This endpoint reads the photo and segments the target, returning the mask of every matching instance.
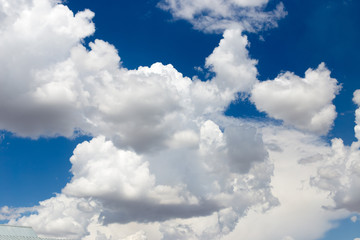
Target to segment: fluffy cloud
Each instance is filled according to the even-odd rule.
[[[326,163],[318,168],[318,172],[312,179],[314,185],[329,192],[331,197],[333,198],[336,204],[335,208],[344,208],[350,211],[360,213],[360,194],[357,190],[360,186],[360,165],[358,160],[360,157],[360,146],[359,139],[351,144],[351,146],[345,146],[342,140],[336,138],[332,140],[330,153],[324,156]],[[356,137],[358,138],[359,120],[359,108],[356,111],[356,125],[354,129]],[[353,100],[359,107],[358,97],[359,99],[359,90],[355,91]]]
[[[3,207],[0,212],[0,219],[10,220],[11,224],[31,225],[40,235],[47,236],[92,239],[218,239],[227,235],[231,238],[264,239],[263,232],[259,232],[254,220],[268,227],[267,239],[314,239],[331,227],[328,221],[347,215],[342,211],[327,211],[323,205],[357,211],[359,196],[354,189],[358,188],[357,144],[348,149],[335,139],[331,149],[317,137],[295,130],[223,116],[223,112],[239,93],[252,94],[251,98],[259,109],[301,129],[321,133],[328,131],[336,115],[332,101],[340,87],[322,63],[317,70],[308,70],[304,79],[287,72],[272,81],[258,82],[256,65],[257,61],[250,58],[247,49],[248,41],[242,30],[252,30],[276,24],[276,20],[285,15],[281,4],[274,12],[264,13],[263,9],[267,1],[234,0],[230,1],[164,1],[160,6],[171,11],[177,17],[187,19],[200,29],[209,31],[227,28],[219,45],[206,60],[206,66],[216,75],[207,81],[185,77],[172,66],[159,63],[131,70],[124,68],[114,46],[102,40],[96,40],[85,47],[81,40],[94,33],[93,13],[87,9],[75,15],[63,4],[48,0],[10,1],[0,1],[0,49],[2,53],[0,60],[1,83],[0,96],[0,128],[28,137],[59,136],[73,137],[74,130],[94,136],[92,140],[78,145],[71,158],[73,177],[60,193],[30,209],[14,209]],[[309,232],[298,231],[300,223],[305,224]],[[359,104],[360,92],[355,92],[354,101]],[[298,220],[299,224],[289,225],[289,219]],[[318,213],[315,226],[313,219],[314,212]],[[344,176],[339,179],[336,167]],[[326,196],[330,191],[334,202]],[[317,193],[318,186],[326,191]],[[273,222],[275,217],[284,221]]]
[[[242,32],[241,28],[238,27],[234,28],[228,29],[223,33],[223,38],[214,50],[211,55],[206,58],[206,67],[216,75],[210,80],[206,82],[195,80],[191,87],[191,98],[194,103],[196,111],[204,114],[211,114],[215,112],[223,112],[230,103],[237,98],[237,94],[240,92],[246,94],[251,90],[253,85],[257,82],[257,71],[256,67],[257,61],[250,58],[247,48],[249,43],[246,36]]]
[[[104,224],[140,222],[152,224],[157,221],[168,221],[158,229],[164,234],[175,235],[169,233],[168,224],[182,225],[183,220],[189,228],[193,228],[199,217],[203,216],[205,223],[209,217],[215,227],[208,230],[200,229],[196,230],[196,236],[203,236],[214,237],[229,233],[233,229],[238,218],[243,215],[247,208],[253,205],[261,206],[265,210],[277,204],[276,200],[272,195],[269,186],[269,182],[272,171],[271,164],[266,160],[267,156],[265,150],[260,151],[255,155],[251,152],[246,155],[248,145],[263,147],[260,135],[256,133],[252,127],[232,127],[222,133],[218,125],[208,120],[200,125],[199,142],[199,148],[193,148],[166,150],[144,155],[139,155],[132,151],[119,149],[110,141],[101,136],[77,146],[71,159],[73,178],[65,187],[60,195],[45,201],[35,208],[36,213],[17,219],[16,224],[38,224],[36,230],[42,234],[49,236],[58,236],[61,232],[64,236],[71,237],[76,233],[83,236],[87,233],[90,226],[97,223]],[[53,209],[58,205],[69,208],[69,212],[59,209],[56,215]],[[88,213],[80,207],[87,202],[91,202]],[[243,155],[239,154],[237,143],[241,145]],[[219,164],[223,164],[223,168],[218,168]],[[93,219],[87,222],[83,219]],[[212,149],[211,153],[206,149]]]
[[[213,53],[206,59],[206,64],[216,75],[213,80],[223,93],[231,91],[234,93],[241,92],[249,92],[254,84],[257,82],[257,71],[256,67],[257,61],[249,58],[247,49],[248,43],[247,37],[242,35],[242,30],[238,28],[228,29],[224,32],[224,39],[221,40],[218,47],[214,49]]]
[[[257,83],[252,91],[251,99],[255,104],[258,110],[266,112],[271,117],[282,120],[286,123],[294,126],[300,129],[305,130],[319,134],[326,134],[332,126],[336,115],[335,106],[331,103],[340,89],[336,79],[330,78],[330,72],[326,67],[322,62],[317,69],[307,69],[304,79],[292,73],[288,72],[281,74],[275,79]]]
[[[259,30],[265,27],[270,27],[277,26],[277,21],[286,15],[283,4],[279,3],[275,10],[268,12],[264,12],[263,10],[268,2],[268,0],[256,0],[252,1],[248,0],[227,0],[223,1],[213,0],[197,0],[193,1],[189,0],[163,0],[159,3],[159,7],[172,13],[175,18],[185,19],[194,25],[195,28],[208,32],[211,31],[217,31],[227,29],[236,26],[240,26],[245,29],[250,31]]]
[[[9,12],[15,13],[5,18],[8,27],[1,32],[0,48],[6,51],[13,50],[11,61],[3,57],[2,72],[2,89],[0,109],[3,113],[0,118],[0,127],[20,135],[36,138],[40,136],[61,136],[71,137],[76,130],[95,136],[104,135],[112,139],[117,147],[134,149],[139,152],[154,151],[167,147],[178,148],[185,144],[197,145],[196,123],[205,114],[212,114],[224,111],[230,102],[235,99],[238,91],[247,92],[256,81],[256,61],[249,58],[247,48],[248,42],[240,29],[236,28],[226,31],[220,44],[207,59],[207,65],[217,76],[206,82],[185,77],[170,65],[165,66],[158,62],[149,67],[140,67],[134,71],[122,68],[120,58],[114,46],[101,40],[96,40],[90,44],[87,50],[81,43],[82,39],[94,32],[94,24],[90,21],[94,14],[88,10],[79,13],[74,16],[66,6],[43,0],[35,0]],[[48,20],[43,24],[38,24],[40,15]],[[25,34],[29,29],[36,34]],[[5,3],[2,7],[13,8]]]
[[[103,204],[106,223],[107,222],[155,221],[175,217],[189,217],[193,215],[206,215],[220,208],[220,205],[208,199],[200,199],[187,191],[186,186],[180,183],[173,186],[165,185],[157,185],[155,176],[150,173],[149,166],[149,162],[143,160],[142,157],[133,152],[128,151],[118,150],[110,141],[105,141],[104,137],[98,137],[89,142],[85,142],[77,146],[71,159],[73,166],[71,170],[74,176],[71,181],[62,191],[68,195],[96,199]]]
[[[0,128],[12,131],[22,136],[31,136],[61,134],[67,136],[72,136],[74,126],[70,123],[78,121],[73,113],[76,109],[68,107],[75,95],[70,89],[73,83],[69,80],[60,82],[71,76],[63,76],[58,72],[59,77],[63,78],[51,83],[36,91],[37,85],[44,81],[38,72],[47,67],[67,59],[70,53],[69,49],[80,43],[81,39],[92,34],[95,29],[91,20],[94,15],[91,11],[87,10],[80,12],[75,15],[65,6],[48,0],[20,1],[5,1],[0,2],[1,27],[0,36],[0,66],[1,75],[0,82],[1,86],[0,93]],[[51,101],[58,103],[53,105],[40,100],[47,95],[52,94]]]
[[[184,143],[184,138],[189,139],[196,145],[197,138],[193,131],[197,128],[194,120],[201,118],[205,114],[212,114],[223,111],[230,102],[235,99],[237,91],[247,91],[256,80],[256,74],[255,61],[249,58],[246,50],[247,40],[241,34],[239,30],[230,30],[224,34],[224,38],[220,45],[208,59],[208,63],[216,74],[215,78],[205,82],[197,80],[193,81],[185,77],[170,65],[165,66],[158,62],[149,67],[141,67],[136,70],[128,70],[121,67],[119,58],[116,51],[112,45],[100,40],[90,43],[90,52],[80,45],[71,49],[70,58],[36,73],[40,81],[35,81],[38,85],[30,95],[40,103],[45,101],[52,107],[56,107],[57,112],[61,110],[60,100],[66,102],[68,113],[59,112],[74,121],[61,123],[65,127],[69,127],[73,130],[80,129],[95,136],[101,134],[111,137],[118,147],[129,147],[141,152],[154,150],[168,146],[175,147]],[[229,45],[236,37],[243,38],[242,42],[235,47],[236,53],[230,53]],[[228,78],[231,74],[231,69],[245,69],[241,75]],[[222,56],[226,64],[225,65],[215,58]],[[67,132],[59,132],[58,134],[64,134]],[[229,68],[223,68],[227,64]],[[230,58],[225,56],[231,54]]]
[[[159,63],[155,64],[150,67],[142,67],[137,70],[129,70],[118,67],[119,58],[115,49],[107,43],[99,40],[89,46],[93,49],[89,53],[83,46],[72,50],[72,56],[69,60],[74,70],[80,75],[82,99],[80,100],[83,120],[80,124],[80,128],[95,135],[102,134],[113,137],[118,146],[129,147],[139,151],[144,151],[154,148],[160,148],[166,145],[165,141],[175,136],[177,130],[187,131],[192,129],[180,129],[184,123],[184,115],[192,112],[189,95],[191,80],[183,77],[171,65],[165,66]],[[174,122],[178,122],[179,126],[175,129]],[[82,59],[89,59],[83,63]],[[98,65],[99,61],[103,64]]]
[[[226,207],[205,216],[195,216],[188,218],[171,218],[165,221],[140,223],[123,222],[122,224],[116,223],[96,228],[100,232],[109,236],[122,236],[118,238],[141,236],[148,239],[236,239],[240,237],[254,239],[318,239],[325,232],[333,227],[332,220],[343,218],[349,215],[348,210],[338,209],[345,206],[339,206],[336,199],[330,199],[328,190],[318,191],[314,178],[320,169],[327,165],[329,160],[326,156],[331,156],[333,151],[329,146],[318,137],[280,126],[262,125],[258,123],[253,123],[262,133],[262,138],[269,154],[269,160],[273,166],[267,163],[255,164],[247,174],[234,174],[225,166],[232,166],[228,163],[220,165],[216,160],[221,159],[221,152],[227,147],[225,133],[220,130],[217,124],[211,121],[205,121],[201,128],[201,132],[199,154],[210,154],[203,159],[196,160],[202,164],[206,174],[200,174],[200,169],[195,168],[194,160],[184,162],[185,165],[191,164],[188,169],[180,169],[183,165],[169,162],[164,159],[168,156],[149,158],[142,156],[149,161],[149,169],[152,169],[157,182],[178,183],[181,176],[192,179],[187,184],[187,190],[198,196],[204,193],[212,194],[213,198]],[[74,158],[81,155],[82,146],[89,146],[95,142],[102,143],[96,148],[102,151],[101,144],[119,152],[113,145],[102,138],[98,138],[89,143],[84,143],[78,147],[72,160],[75,166]],[[267,195],[259,194],[265,190],[271,190],[272,194],[277,197],[280,204],[268,197],[265,203],[259,200]],[[223,119],[222,124],[227,121],[227,125],[240,126],[244,124],[241,120]],[[203,178],[208,185],[200,184],[199,179],[195,179],[190,170],[196,171],[198,178]],[[99,172],[108,168],[106,162],[115,162],[114,160],[103,160],[105,167],[98,166]],[[102,198],[105,194],[93,198],[98,202],[105,202]],[[163,172],[157,169],[154,161],[159,161]],[[86,239],[93,239],[100,233],[92,233]],[[262,226],[266,227],[266,235],[257,229]],[[244,212],[250,202],[254,203],[256,198],[257,203]],[[298,225],[306,227],[307,231],[300,231]],[[142,201],[146,204],[150,199],[143,196]],[[270,189],[263,186],[266,182],[270,183]],[[111,167],[121,174],[121,168]],[[193,189],[201,185],[208,189]],[[89,163],[87,167],[81,168],[91,170],[90,165],[95,163]],[[226,183],[220,184],[224,179],[228,179]],[[93,177],[83,177],[95,181]],[[114,190],[111,194],[115,195],[118,190]],[[214,184],[208,183],[212,178]],[[343,187],[336,185],[333,189]],[[107,213],[103,212],[102,216],[106,217]],[[121,163],[119,157],[116,162]],[[132,164],[139,164],[139,160]],[[208,156],[217,156],[212,159]],[[165,176],[168,170],[170,175]],[[209,189],[212,184],[215,188]],[[342,156],[338,161],[344,160]],[[116,195],[122,197],[127,195]],[[92,227],[91,223],[88,228]]]
[[[57,195],[57,196],[44,201],[40,202],[39,206],[33,207],[37,214],[33,214],[19,219],[15,221],[14,219],[8,222],[11,224],[16,224],[26,226],[32,226],[35,231],[40,235],[47,236],[50,232],[53,237],[62,237],[66,236],[70,238],[78,238],[87,233],[87,227],[89,224],[98,220],[98,216],[101,208],[96,202],[90,199],[76,198],[72,198],[62,194]]]
[[[77,237],[86,235],[95,224],[102,224],[163,221],[178,218],[195,218],[212,215],[214,219],[221,218],[220,227],[210,233],[215,236],[231,231],[238,217],[242,215],[250,205],[259,204],[267,208],[277,203],[272,196],[268,185],[272,169],[259,133],[250,126],[240,126],[234,127],[222,126],[211,120],[211,115],[219,115],[236,96],[238,91],[248,91],[256,80],[256,61],[250,59],[246,48],[248,43],[239,29],[227,30],[220,44],[208,58],[207,64],[217,76],[206,82],[186,78],[170,65],[165,66],[159,63],[133,70],[123,68],[115,47],[106,42],[97,39],[86,48],[80,43],[83,38],[93,33],[94,27],[91,21],[93,14],[89,11],[80,12],[75,17],[66,6],[43,0],[30,2],[16,11],[9,22],[9,28],[1,32],[2,36],[17,40],[10,43],[5,41],[0,44],[3,49],[13,48],[24,43],[24,48],[34,50],[24,57],[20,51],[13,57],[25,66],[24,71],[16,71],[14,63],[5,64],[2,81],[9,86],[3,91],[12,97],[4,100],[0,110],[5,113],[0,121],[1,127],[22,136],[36,137],[61,135],[71,137],[76,130],[95,136],[92,141],[80,144],[75,150],[71,160],[73,177],[60,194],[42,202],[35,209],[36,213],[19,218],[19,214],[8,216],[12,223],[38,226],[35,230],[43,235]],[[18,41],[13,30],[35,32],[34,39],[40,38],[41,42],[26,40],[31,37],[26,35]],[[46,24],[38,24],[40,14],[49,15]],[[257,148],[255,153],[248,151],[249,144]],[[54,48],[47,48],[56,37]],[[143,237],[143,233],[133,233],[134,237]],[[222,162],[224,167],[217,171],[217,166]],[[239,77],[231,72],[238,68]],[[58,23],[59,13],[64,21]],[[243,39],[234,46],[237,38]]]
[[[333,227],[331,220],[342,218],[347,216],[347,211],[341,210],[333,211],[329,211],[322,206],[333,206],[334,202],[328,198],[328,193],[320,191],[312,185],[310,179],[317,172],[317,168],[325,164],[327,160],[313,156],[317,154],[327,154],[331,152],[328,146],[319,138],[315,136],[302,133],[296,130],[290,130],[282,126],[274,126],[268,125],[262,128],[263,138],[268,150],[270,161],[274,163],[274,173],[271,179],[272,193],[279,199],[279,205],[265,212],[258,211],[256,208],[252,208],[244,217],[239,220],[233,232],[223,238],[224,240],[237,239],[252,239],[256,240],[273,239],[303,239],[312,240],[319,239],[325,232]],[[304,159],[309,159],[314,159],[311,163],[303,164]],[[305,227],[308,231],[302,231]],[[259,228],[264,230],[259,232]]]

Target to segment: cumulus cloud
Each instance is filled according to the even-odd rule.
[[[249,92],[254,84],[257,82],[257,71],[256,67],[257,61],[249,58],[247,49],[248,43],[247,37],[242,34],[242,30],[238,27],[233,29],[227,29],[224,33],[224,37],[220,42],[218,47],[214,49],[213,53],[206,59],[206,64],[216,75],[213,80],[223,93],[224,94],[229,91],[238,92]]]
[[[97,224],[129,224],[133,222],[151,224],[164,221],[164,225],[159,226],[158,231],[170,237],[177,233],[170,233],[167,225],[176,224],[176,231],[182,231],[180,226],[184,225],[191,230],[198,223],[197,219],[202,218],[206,222],[209,217],[214,227],[196,230],[195,236],[212,238],[229,233],[233,229],[238,218],[244,214],[249,207],[254,205],[261,206],[265,210],[277,205],[277,201],[272,195],[269,185],[272,172],[271,164],[267,160],[266,150],[260,151],[260,155],[246,154],[248,144],[259,147],[264,146],[261,140],[261,136],[250,126],[230,128],[231,134],[227,133],[227,127],[222,134],[218,125],[209,119],[200,126],[199,147],[193,148],[166,150],[155,153],[140,155],[133,151],[119,149],[110,141],[101,136],[77,146],[71,159],[73,177],[60,194],[48,200],[41,202],[39,206],[34,208],[34,213],[24,217],[15,216],[10,223],[30,225],[37,224],[36,231],[47,236],[79,237],[88,234],[92,225]],[[244,155],[239,155],[234,144],[240,144]],[[219,164],[225,165],[218,169]],[[212,152],[205,151],[212,148]],[[53,210],[59,205],[59,209]],[[183,236],[189,237],[189,233]]]
[[[75,131],[93,136],[92,140],[78,145],[70,159],[72,178],[59,194],[28,209],[3,207],[0,211],[0,218],[12,224],[31,225],[40,235],[47,236],[92,239],[219,239],[225,236],[248,239],[264,239],[253,219],[269,228],[267,238],[280,239],[314,239],[331,227],[329,220],[347,215],[342,211],[327,211],[323,205],[357,211],[359,196],[354,189],[358,188],[357,144],[347,148],[338,140],[334,140],[331,148],[314,136],[295,130],[222,116],[223,112],[239,93],[250,94],[258,109],[301,129],[322,134],[329,130],[336,115],[332,101],[339,89],[337,81],[331,78],[329,70],[322,64],[315,70],[309,69],[303,79],[288,72],[271,81],[257,82],[256,60],[250,58],[247,49],[248,41],[242,30],[254,30],[275,24],[285,13],[281,4],[272,12],[263,12],[267,0],[251,1],[244,0],[214,1],[163,1],[160,6],[171,11],[175,17],[187,19],[197,28],[208,31],[227,28],[219,45],[206,60],[206,67],[216,75],[207,81],[185,77],[172,66],[159,63],[130,70],[123,67],[115,47],[102,40],[96,40],[85,47],[82,40],[94,33],[93,13],[87,9],[74,15],[64,4],[49,0],[9,1],[0,1],[0,49],[2,53],[0,60],[0,112],[0,128],[24,137],[59,136],[73,137]],[[327,197],[327,192],[316,192],[314,186],[331,192],[334,203]],[[299,223],[304,223],[309,231],[300,231]],[[360,93],[355,92],[354,101],[359,105]],[[289,226],[289,218],[300,222]],[[314,227],[314,212],[318,213]],[[285,220],[276,223],[273,218]],[[322,164],[330,158],[329,164]]]
[[[283,73],[273,80],[269,80],[257,83],[254,87],[252,91],[251,99],[255,104],[258,110],[265,112],[271,117],[282,120],[287,124],[292,125],[300,129],[305,130],[319,134],[326,134],[332,126],[337,114],[332,101],[338,93],[340,88],[336,79],[330,77],[330,72],[322,62],[317,69],[308,69],[305,73],[305,77],[302,78],[290,72]]]
[[[159,4],[160,8],[170,11],[175,18],[184,19],[193,24],[195,28],[206,32],[217,31],[221,31],[236,26],[240,26],[244,29],[251,31],[259,30],[265,28],[277,26],[277,21],[285,16],[286,12],[282,3],[279,3],[274,11],[265,12],[264,9],[269,0],[257,0],[253,1],[247,0],[227,0],[223,1],[213,0],[197,0],[193,1],[189,0],[162,0]]]
[[[128,151],[118,150],[110,141],[105,141],[104,137],[98,137],[89,142],[85,142],[77,146],[71,159],[73,166],[71,170],[74,176],[71,181],[63,190],[67,195],[97,199],[105,208],[104,213],[106,222],[156,221],[176,217],[190,217],[194,215],[206,215],[220,208],[220,205],[210,199],[200,199],[189,192],[184,185],[180,183],[173,186],[165,185],[157,185],[155,176],[150,173],[149,168],[149,162],[143,160],[142,157],[133,152]]]
[[[90,226],[115,223],[128,224],[134,221],[143,223],[208,216],[221,216],[221,227],[210,233],[215,236],[230,232],[237,218],[243,214],[249,206],[256,204],[264,205],[264,209],[276,204],[268,185],[272,169],[259,133],[250,126],[243,125],[235,127],[222,126],[211,120],[212,115],[221,114],[230,102],[235,99],[238,91],[248,91],[256,80],[256,61],[250,59],[246,48],[249,43],[238,28],[224,32],[224,39],[209,57],[206,64],[215,72],[216,77],[205,82],[185,77],[172,66],[159,63],[133,70],[123,68],[115,47],[101,39],[91,42],[88,49],[82,45],[82,39],[94,32],[94,26],[91,20],[93,13],[87,10],[74,15],[65,5],[44,0],[28,1],[23,8],[13,9],[15,13],[6,19],[9,28],[2,30],[1,35],[14,41],[1,41],[0,46],[4,49],[13,49],[24,42],[24,50],[33,50],[23,58],[22,50],[13,55],[26,68],[18,72],[14,63],[3,65],[3,82],[8,88],[0,90],[12,97],[3,101],[0,109],[4,114],[0,120],[0,127],[18,135],[32,137],[61,135],[71,137],[76,130],[94,136],[93,141],[81,143],[75,150],[71,160],[73,177],[60,194],[42,202],[34,209],[36,213],[21,217],[17,214],[9,214],[7,218],[13,223],[39,226],[35,230],[42,235],[77,237],[88,235]],[[17,39],[18,33],[14,31],[32,31],[37,34]],[[41,13],[49,17],[45,24],[38,24]],[[253,153],[247,148],[250,144],[260,151]],[[231,73],[238,68],[239,77]],[[219,163],[225,167],[217,170]],[[56,39],[55,45],[47,48]],[[65,18],[59,23],[58,17]],[[243,39],[237,44],[236,38]],[[35,41],[27,41],[31,36]],[[133,233],[135,237],[144,235]]]
[[[12,219],[8,224],[14,224],[26,226],[32,226],[35,231],[40,235],[46,236],[50,234],[55,237],[62,237],[66,236],[70,238],[79,238],[87,233],[87,227],[91,222],[95,222],[99,219],[97,217],[101,209],[97,203],[90,199],[76,198],[72,198],[62,194],[58,194],[57,196],[40,202],[39,206],[34,207],[35,214],[31,214],[16,220]]]
[[[81,43],[82,39],[94,33],[94,25],[91,21],[94,14],[88,10],[78,13],[74,16],[66,6],[45,0],[28,1],[24,6],[11,10],[15,13],[5,18],[8,27],[1,32],[0,48],[6,51],[14,50],[12,54],[13,63],[6,58],[2,58],[2,84],[7,87],[2,88],[0,109],[3,113],[0,118],[0,127],[21,136],[36,138],[40,136],[73,136],[75,130],[94,136],[104,135],[112,139],[117,147],[133,149],[139,152],[153,151],[167,147],[178,148],[186,145],[197,146],[196,121],[204,115],[222,112],[237,96],[237,92],[248,92],[256,81],[256,61],[249,58],[247,49],[248,41],[239,28],[230,29],[225,32],[223,40],[206,61],[206,65],[216,74],[214,78],[204,82],[185,77],[172,66],[156,63],[149,67],[140,67],[134,70],[122,68],[120,58],[114,46],[102,40],[91,42],[88,50]],[[38,24],[40,15],[48,20],[43,24]],[[30,29],[36,34],[23,34]],[[4,2],[3,6],[10,7]]]
[[[320,238],[325,232],[334,227],[333,220],[349,217],[349,211],[340,207],[335,207],[337,203],[329,195],[329,191],[319,191],[313,180],[313,176],[318,173],[318,169],[326,165],[328,160],[324,157],[308,162],[301,162],[300,159],[313,158],[331,155],[333,150],[319,137],[281,126],[263,125],[256,122],[252,124],[262,131],[264,145],[268,146],[269,160],[274,165],[259,164],[251,169],[248,174],[244,174],[241,181],[232,179],[231,190],[244,191],[237,196],[235,202],[226,202],[227,207],[206,216],[170,219],[160,222],[150,222],[141,224],[127,223],[114,223],[101,229],[102,232],[114,236],[118,236],[114,228],[124,230],[122,237],[137,235],[144,235],[151,239],[236,239],[240,238],[260,240],[267,239],[305,239],[314,240]],[[207,121],[203,124],[201,132],[203,136],[200,141],[204,141],[201,145],[206,143],[208,147],[199,147],[205,151],[212,149],[211,156],[225,146],[223,133],[214,122]],[[252,201],[256,198],[244,198],[243,194],[251,192],[250,183],[257,190],[254,194],[264,188],[260,185],[266,181],[260,177],[271,177],[270,184],[272,194],[278,198],[279,204],[273,202],[269,209],[270,198],[266,203],[254,205],[244,212],[238,209],[244,209],[246,200]],[[209,175],[214,175],[217,170],[219,175],[225,168],[218,164],[213,164],[216,168],[206,167]],[[222,121],[232,126],[244,124],[241,120],[227,119]],[[229,193],[225,189],[218,201],[223,202],[229,199]],[[298,230],[300,225],[305,227],[307,231]],[[267,231],[258,231],[259,227],[263,227]],[[282,146],[280,151],[272,146]],[[274,174],[263,174],[267,171]],[[140,234],[141,229],[146,232]],[[212,162],[204,162],[208,165]]]
[[[313,240],[321,238],[323,233],[335,226],[331,223],[331,220],[347,217],[348,213],[344,210],[329,211],[322,206],[327,205],[334,205],[332,199],[328,198],[328,193],[320,191],[312,186],[310,179],[317,172],[317,168],[325,164],[327,162],[320,159],[316,162],[304,165],[298,162],[300,159],[308,157],[318,153],[327,154],[331,151],[327,145],[318,137],[295,130],[288,129],[282,126],[274,126],[269,125],[262,127],[263,139],[266,144],[269,144],[281,146],[281,152],[276,149],[267,147],[269,154],[269,160],[274,163],[274,173],[271,179],[271,185],[273,194],[278,198],[279,205],[265,212],[258,211],[256,208],[251,208],[247,214],[239,220],[234,230],[228,235],[223,238],[224,240],[239,239],[250,239],[254,240],[275,239],[302,239]],[[308,231],[302,231],[305,227]],[[265,229],[260,232],[259,229]]]
[[[335,208],[344,208],[350,211],[360,213],[360,194],[357,190],[360,186],[360,165],[358,160],[360,157],[360,146],[359,139],[351,144],[351,146],[345,146],[342,139],[334,138],[331,143],[331,152],[324,156],[326,163],[318,168],[318,172],[312,179],[314,185],[329,192],[331,197],[333,198],[336,204]],[[356,125],[354,129],[356,137],[358,138],[359,120],[359,108],[356,111]],[[359,89],[354,94],[354,102],[358,104],[358,99]]]
[[[71,49],[70,58],[38,72],[37,76],[42,80],[30,95],[39,102],[45,101],[52,107],[56,107],[56,111],[72,119],[70,123],[65,122],[60,124],[73,130],[78,129],[96,136],[100,134],[111,137],[118,147],[129,147],[139,152],[150,151],[167,147],[180,147],[186,141],[191,139],[190,144],[196,145],[197,137],[195,132],[197,124],[188,120],[200,118],[205,114],[212,114],[223,111],[230,102],[235,99],[237,91],[247,91],[256,80],[256,73],[255,62],[248,57],[246,46],[247,42],[246,38],[241,36],[241,31],[234,30],[224,34],[224,40],[209,58],[208,64],[213,67],[216,77],[206,82],[194,81],[184,76],[170,65],[165,66],[158,62],[149,67],[140,67],[135,70],[128,70],[120,66],[120,58],[112,45],[100,40],[90,43],[90,51],[79,45]],[[234,47],[238,51],[223,61],[233,68],[246,69],[240,76],[233,76],[231,80],[226,77],[231,74],[231,69],[220,68],[224,65],[215,58],[220,55],[230,54],[229,43],[236,37],[245,38],[242,43]],[[61,111],[60,99],[66,101],[68,113]],[[65,96],[68,98],[60,98],[56,96]],[[57,134],[65,135],[65,131]]]
[[[94,14],[87,9],[74,15],[65,5],[43,0],[25,2],[18,9],[16,4],[2,3],[3,8],[7,10],[2,20],[8,26],[0,32],[1,36],[0,46],[2,50],[1,69],[2,74],[1,105],[0,127],[20,135],[33,137],[61,135],[71,137],[74,131],[80,129],[84,132],[94,135],[103,134],[112,135],[115,142],[120,146],[130,147],[139,151],[144,151],[169,145],[176,146],[187,137],[194,137],[191,129],[177,129],[185,126],[184,119],[189,115],[200,114],[209,106],[203,106],[201,93],[207,92],[217,106],[211,110],[222,111],[235,96],[222,96],[218,87],[214,81],[205,84],[195,83],[178,72],[170,65],[155,64],[150,67],[141,67],[136,70],[128,70],[121,67],[120,58],[112,45],[100,40],[90,43],[90,51],[81,45],[81,40],[94,32],[94,24],[90,21]],[[179,124],[177,128],[173,127],[175,122]],[[4,57],[12,55],[11,59]]]
[[[43,69],[66,59],[69,55],[69,49],[80,43],[81,39],[92,34],[95,29],[91,20],[94,15],[91,11],[87,10],[80,12],[75,15],[65,6],[52,1],[42,0],[32,1],[2,1],[0,9],[1,20],[0,41],[0,50],[2,54],[0,58],[1,83],[0,96],[0,109],[2,113],[0,117],[0,128],[14,132],[21,136],[49,135],[60,133],[66,136],[71,136],[73,132],[73,127],[71,123],[77,120],[73,113],[77,109],[69,108],[74,95],[70,89],[73,83],[69,81],[60,81],[74,76],[63,76],[60,72],[56,74],[63,78],[47,85],[37,91],[37,85],[43,81],[38,73]],[[49,100],[56,104],[52,105],[41,100],[48,94],[54,95]]]
[[[18,100],[10,103],[8,98],[0,110],[8,113],[0,122],[2,127],[19,135],[32,137],[61,135],[71,137],[76,130],[94,136],[93,141],[81,143],[75,150],[71,159],[73,176],[60,195],[44,201],[28,216],[12,215],[7,217],[13,223],[39,226],[35,230],[43,235],[76,237],[85,236],[95,224],[129,224],[133,221],[148,223],[158,221],[220,215],[224,220],[216,231],[211,232],[214,236],[230,232],[235,222],[251,205],[260,204],[267,208],[277,204],[268,186],[272,171],[260,134],[252,127],[245,124],[237,126],[218,125],[212,116],[222,113],[228,104],[235,99],[238,91],[247,92],[256,81],[256,61],[249,58],[247,49],[248,42],[239,29],[232,29],[224,32],[224,38],[207,60],[207,65],[217,74],[213,79],[203,82],[185,77],[172,66],[159,63],[133,70],[123,68],[115,47],[101,39],[91,42],[88,49],[81,44],[81,39],[93,32],[92,13],[88,11],[78,13],[75,17],[71,15],[71,11],[62,5],[44,1],[33,1],[24,11],[35,16],[29,20],[33,31],[43,31],[31,19],[36,19],[37,9],[49,12],[59,9],[69,17],[68,22],[74,21],[72,32],[89,28],[88,32],[76,35],[70,43],[61,49],[61,56],[53,56],[53,61],[46,61],[35,54],[39,61],[28,61],[24,72],[31,73],[25,79],[15,75],[10,78],[5,77],[3,81],[25,82],[25,85],[9,85],[8,93],[13,92]],[[46,41],[47,35],[62,27],[50,24],[41,37]],[[9,64],[6,73],[12,74],[16,72]],[[21,18],[24,13],[20,10],[14,18]],[[249,146],[255,147],[257,151],[250,151]],[[84,15],[81,21],[75,18]],[[61,36],[55,35],[61,43]],[[238,68],[237,74],[231,73]],[[220,163],[224,166],[217,170]],[[236,38],[243,39],[237,43]],[[59,209],[53,213],[58,204]]]

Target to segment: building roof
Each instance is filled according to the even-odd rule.
[[[0,223],[0,240],[51,240],[48,238],[39,238],[35,232],[31,227],[16,226],[6,225],[1,225]]]

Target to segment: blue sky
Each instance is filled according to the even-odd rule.
[[[32,226],[40,235],[84,239],[200,239],[312,239],[323,240],[360,238],[359,221],[356,217],[360,210],[359,136],[355,135],[354,126],[360,126],[360,115],[355,121],[355,112],[360,103],[358,78],[360,3],[354,0],[288,1],[226,1],[217,6],[221,1],[140,0],[130,1],[67,1],[60,3],[48,0],[0,2],[1,21],[0,62],[1,105],[0,186],[3,191],[0,201],[0,222]],[[267,227],[266,237],[254,224],[260,227]],[[310,229],[305,234],[296,229]]]

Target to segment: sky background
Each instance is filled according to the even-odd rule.
[[[352,100],[358,85],[360,3],[354,0],[282,1],[284,8],[278,15],[271,15],[281,1],[256,1],[255,8],[250,1],[227,1],[236,6],[235,13],[225,6],[224,11],[212,4],[206,5],[206,1],[168,1],[159,2],[155,0],[113,1],[68,0],[59,4],[46,0],[4,1],[0,4],[2,27],[0,83],[1,89],[0,126],[3,130],[0,141],[0,188],[4,191],[0,198],[0,223],[32,225],[40,235],[93,239],[239,239],[315,239],[319,240],[346,239],[352,240],[360,237],[358,214],[360,210],[360,186],[359,149],[355,132],[355,112],[360,100]],[[313,126],[308,120],[322,110],[337,107],[318,117],[324,122]],[[73,15],[89,8],[95,15],[88,14]],[[143,70],[140,66],[149,66],[158,62],[163,64]],[[314,79],[304,73],[311,67]],[[251,16],[243,12],[244,7],[255,13]],[[268,229],[263,234],[257,227]],[[211,21],[204,21],[203,16],[208,16]],[[194,8],[198,13],[188,15]],[[214,90],[207,93],[207,85]],[[184,9],[174,7],[176,2]],[[266,12],[268,18],[259,18]],[[97,42],[96,38],[110,43]],[[324,61],[324,69],[318,65]],[[103,190],[100,186],[111,186]]]

